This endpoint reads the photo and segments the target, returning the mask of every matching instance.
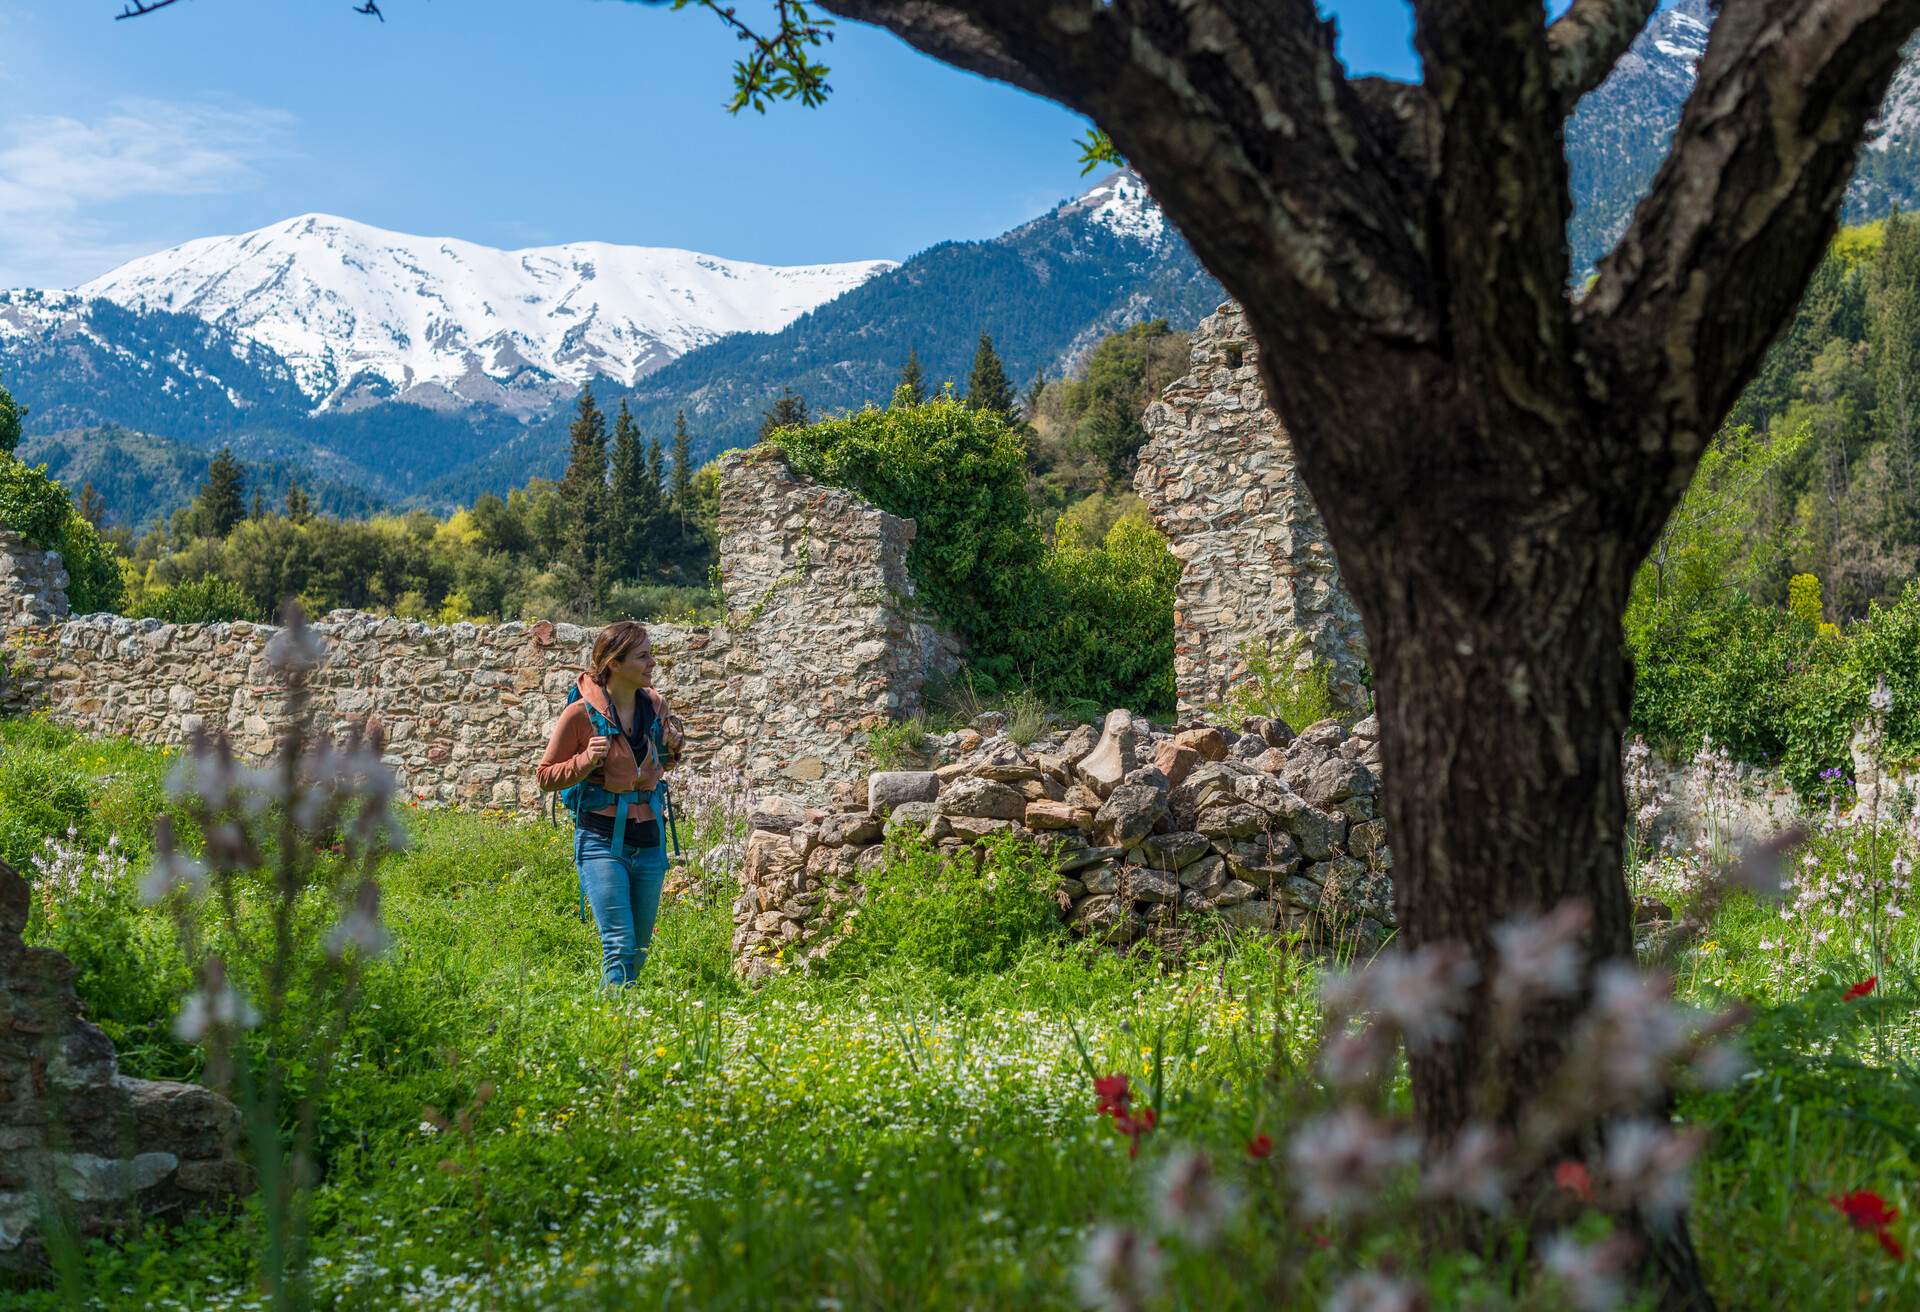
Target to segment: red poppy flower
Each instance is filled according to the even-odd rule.
[[[1588,1169],[1582,1162],[1569,1159],[1559,1163],[1554,1172],[1554,1181],[1557,1187],[1575,1196],[1584,1202],[1590,1202],[1593,1196],[1591,1175]]]
[[[1845,1216],[1850,1224],[1857,1228],[1873,1230],[1883,1229],[1897,1219],[1898,1211],[1887,1204],[1883,1197],[1871,1190],[1856,1190],[1841,1196],[1829,1196],[1829,1202]]]
[[[1130,1099],[1129,1077],[1124,1072],[1095,1078],[1094,1089],[1098,1102],[1098,1111],[1104,1114],[1117,1110],[1124,1110]]]
[[[1258,1159],[1265,1159],[1270,1155],[1273,1145],[1271,1137],[1262,1131],[1249,1141],[1246,1149],[1249,1156]]]
[[[1877,975],[1868,978],[1849,987],[1843,994],[1842,1002],[1851,1002],[1870,995],[1875,989],[1877,985]]]
[[[1883,1197],[1871,1190],[1856,1190],[1840,1196],[1829,1196],[1829,1202],[1844,1215],[1850,1225],[1858,1229],[1869,1231],[1887,1254],[1897,1260],[1904,1259],[1904,1249],[1891,1234],[1889,1228],[1898,1216],[1898,1210],[1889,1206]]]

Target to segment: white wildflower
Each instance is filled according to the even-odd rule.
[[[1569,900],[1542,916],[1497,924],[1491,931],[1498,962],[1492,985],[1494,996],[1507,1007],[1519,1007],[1536,1000],[1565,997],[1579,989],[1582,960],[1582,937],[1592,917],[1586,903]]]
[[[1502,1163],[1507,1151],[1506,1135],[1485,1123],[1473,1122],[1462,1128],[1445,1154],[1427,1165],[1422,1174],[1421,1193],[1427,1197],[1455,1200],[1473,1205],[1490,1214],[1498,1214],[1508,1207],[1507,1182]]]
[[[1419,1290],[1410,1284],[1375,1272],[1367,1272],[1348,1277],[1335,1287],[1325,1305],[1325,1312],[1421,1312],[1427,1305]]]
[[[250,1029],[259,1023],[259,1012],[239,993],[222,981],[211,994],[203,990],[196,990],[186,998],[174,1022],[173,1033],[184,1042],[197,1042],[213,1029]]]
[[[1198,1247],[1210,1246],[1239,1207],[1238,1191],[1230,1184],[1218,1177],[1209,1158],[1204,1153],[1188,1150],[1175,1155],[1161,1168],[1154,1193],[1159,1205],[1159,1216],[1162,1227]]]
[[[1542,1269],[1562,1285],[1567,1302],[1554,1305],[1571,1307],[1581,1312],[1610,1312],[1620,1306],[1625,1296],[1624,1270],[1630,1251],[1625,1241],[1617,1238],[1589,1246],[1568,1233],[1562,1232],[1547,1240],[1542,1249]]]
[[[1076,1286],[1083,1301],[1090,1307],[1121,1312],[1136,1312],[1159,1292],[1165,1260],[1153,1244],[1133,1230],[1114,1226],[1101,1226],[1090,1234],[1076,1272]]]
[[[1616,1122],[1607,1130],[1604,1169],[1609,1186],[1620,1196],[1630,1200],[1656,1222],[1669,1219],[1687,1206],[1691,1196],[1690,1171],[1704,1143],[1698,1132],[1678,1132],[1643,1118]]]
[[[1375,1119],[1361,1109],[1349,1106],[1304,1122],[1290,1143],[1289,1158],[1304,1210],[1313,1215],[1336,1216],[1356,1211],[1377,1200],[1390,1173],[1414,1160],[1418,1150],[1414,1137],[1401,1128]]]

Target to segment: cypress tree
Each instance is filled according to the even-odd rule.
[[[244,471],[229,449],[224,446],[210,464],[206,478],[195,498],[189,521],[192,531],[206,537],[223,538],[245,517],[244,490]]]
[[[910,347],[909,355],[902,369],[890,405],[896,406],[920,405],[926,401],[923,371],[917,357],[917,349]]]
[[[692,473],[690,451],[690,439],[683,409],[676,413],[675,427],[672,442],[672,462],[671,505],[678,519],[679,537],[683,542],[686,535],[686,523],[692,491]]]
[[[969,379],[966,403],[969,408],[996,412],[1010,418],[1013,412],[1014,393],[1001,362],[994,350],[990,335],[982,331]]]
[[[106,510],[104,499],[95,487],[89,481],[84,481],[75,505],[76,512],[88,523],[97,529],[101,526]]]
[[[302,523],[310,517],[311,510],[309,496],[296,480],[290,479],[286,491],[284,513],[289,520],[295,523]]]
[[[783,388],[782,394],[764,414],[759,436],[763,440],[778,428],[804,426],[810,421],[804,400],[789,388]]]
[[[570,448],[568,465],[559,490],[567,513],[562,550],[562,575],[568,593],[567,604],[574,613],[583,617],[590,613],[604,586],[607,559],[606,524],[607,433],[603,414],[597,409],[590,387],[583,387],[575,419],[570,426]]]
[[[611,549],[609,565],[611,577],[626,579],[640,577],[646,572],[650,512],[646,471],[638,440],[637,428],[624,398],[615,423],[611,461],[612,477],[608,538]]]

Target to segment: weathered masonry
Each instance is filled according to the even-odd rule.
[[[1300,476],[1291,442],[1264,394],[1257,371],[1258,349],[1239,307],[1230,301],[1201,323],[1193,335],[1190,371],[1147,407],[1143,422],[1151,438],[1140,450],[1135,487],[1184,568],[1176,589],[1175,668],[1179,713],[1190,718],[1221,704],[1234,686],[1248,676],[1247,647],[1279,656],[1290,650],[1296,663],[1326,662],[1335,695],[1357,711],[1368,705],[1362,677],[1366,661],[1365,631],[1342,582],[1322,520]]]
[[[777,448],[761,446],[722,461],[720,551],[727,618],[711,625],[650,625],[660,662],[659,685],[687,726],[690,765],[742,769],[753,783],[811,797],[856,768],[865,728],[918,710],[928,678],[957,664],[957,649],[917,608],[905,562],[915,526],[842,491],[795,475]],[[551,623],[437,626],[338,610],[313,626],[328,645],[327,659],[312,680],[322,718],[338,729],[372,715],[385,727],[389,758],[409,796],[426,802],[508,807],[539,805],[532,766],[590,648],[593,629]],[[100,615],[68,619],[58,557],[0,537],[0,626],[6,629],[7,661],[0,697],[11,709],[40,709],[73,729],[158,743],[185,743],[200,726],[227,731],[243,756],[260,757],[272,748],[278,690],[264,657],[276,627],[245,622],[177,625]]]

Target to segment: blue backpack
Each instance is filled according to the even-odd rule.
[[[664,823],[665,834],[670,837],[673,858],[679,858],[680,848],[670,792],[663,775],[653,789],[613,793],[591,776],[561,791],[559,800],[573,816],[578,828],[582,814],[612,805],[615,809],[612,844],[615,853],[623,852],[628,810],[635,804],[645,802]],[[589,702],[587,709],[595,734],[615,740],[623,736],[618,725]],[[665,760],[664,733],[661,719],[655,716],[649,727],[649,737],[660,760]],[[583,877],[580,884],[580,918],[584,923],[588,917]],[[566,705],[570,705],[581,699],[578,685],[569,689]]]

